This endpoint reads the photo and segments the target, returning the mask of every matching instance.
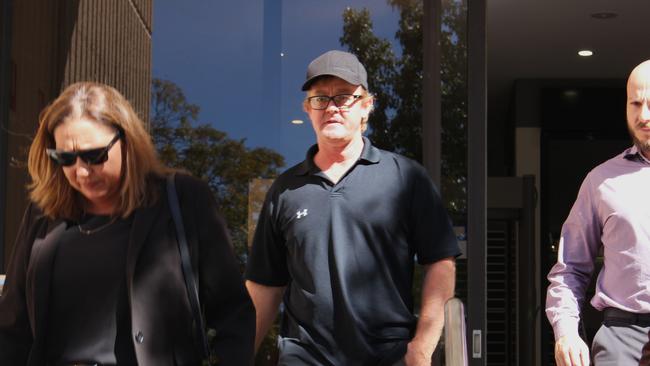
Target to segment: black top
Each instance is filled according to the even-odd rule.
[[[67,365],[80,362],[89,364],[98,363],[104,365],[137,365],[130,335],[131,331],[129,311],[126,289],[126,258],[131,220],[116,220],[106,216],[89,216],[81,225],[81,229],[76,223],[72,223],[61,237],[54,260],[51,282],[51,299],[48,319],[47,354],[48,363],[52,365]]]
[[[153,189],[160,193],[156,202],[135,208],[129,233],[125,272],[131,321],[131,338],[140,366],[197,365],[201,363],[197,345],[193,338],[192,315],[180,262],[177,239],[165,192],[165,178],[149,176],[148,189]],[[243,282],[224,220],[208,184],[197,178],[182,174],[176,174],[176,186],[193,266],[198,275],[201,304],[204,308],[206,325],[216,330],[212,346],[221,366],[251,365],[255,338],[255,310]],[[66,230],[66,222],[48,219],[32,202],[26,209],[18,234],[14,252],[7,267],[7,276],[0,302],[0,365],[42,366],[47,364],[48,329],[52,297],[50,286],[55,263],[56,248]]]
[[[286,309],[281,331],[281,364],[352,365],[374,365],[394,362],[404,355],[407,344],[415,331],[416,319],[413,314],[412,282],[415,256],[420,264],[428,264],[460,253],[450,221],[437,191],[424,169],[419,164],[402,156],[374,148],[366,138],[360,159],[337,184],[333,184],[312,161],[318,149],[316,144],[309,150],[306,160],[285,172],[276,180],[267,194],[257,227],[245,276],[250,280],[266,286],[288,286],[284,301]]]

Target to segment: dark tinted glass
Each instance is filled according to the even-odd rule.
[[[98,148],[80,151],[63,151],[52,149],[47,149],[48,156],[54,161],[60,165],[65,166],[69,166],[74,165],[78,157],[86,163],[92,165],[101,164],[107,161],[108,157],[108,152],[111,148],[120,138],[122,134],[117,133],[107,146]]]

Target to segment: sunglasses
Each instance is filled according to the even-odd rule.
[[[71,166],[75,164],[77,160],[77,157],[86,163],[92,165],[102,164],[108,160],[108,152],[115,143],[121,139],[123,133],[118,132],[108,145],[104,147],[79,151],[62,151],[54,149],[46,149],[47,154],[53,161],[62,166]]]

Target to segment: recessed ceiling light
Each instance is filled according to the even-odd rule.
[[[572,89],[568,89],[563,92],[563,96],[567,99],[571,100],[576,98],[580,95],[579,94],[578,90]]]
[[[593,55],[593,51],[589,50],[580,50],[579,52],[578,50],[578,55],[584,57],[588,57]]]
[[[304,123],[304,121],[303,120],[295,119],[290,122],[295,125],[300,125]]]
[[[611,12],[600,12],[596,13],[592,13],[590,16],[593,18],[601,20],[606,20],[615,18],[619,15],[617,13]]]

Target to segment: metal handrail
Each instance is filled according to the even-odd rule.
[[[461,300],[457,298],[451,298],[446,302],[444,310],[445,325],[444,328],[445,350],[445,364],[448,366],[468,366],[467,349],[467,344],[464,306]]]

